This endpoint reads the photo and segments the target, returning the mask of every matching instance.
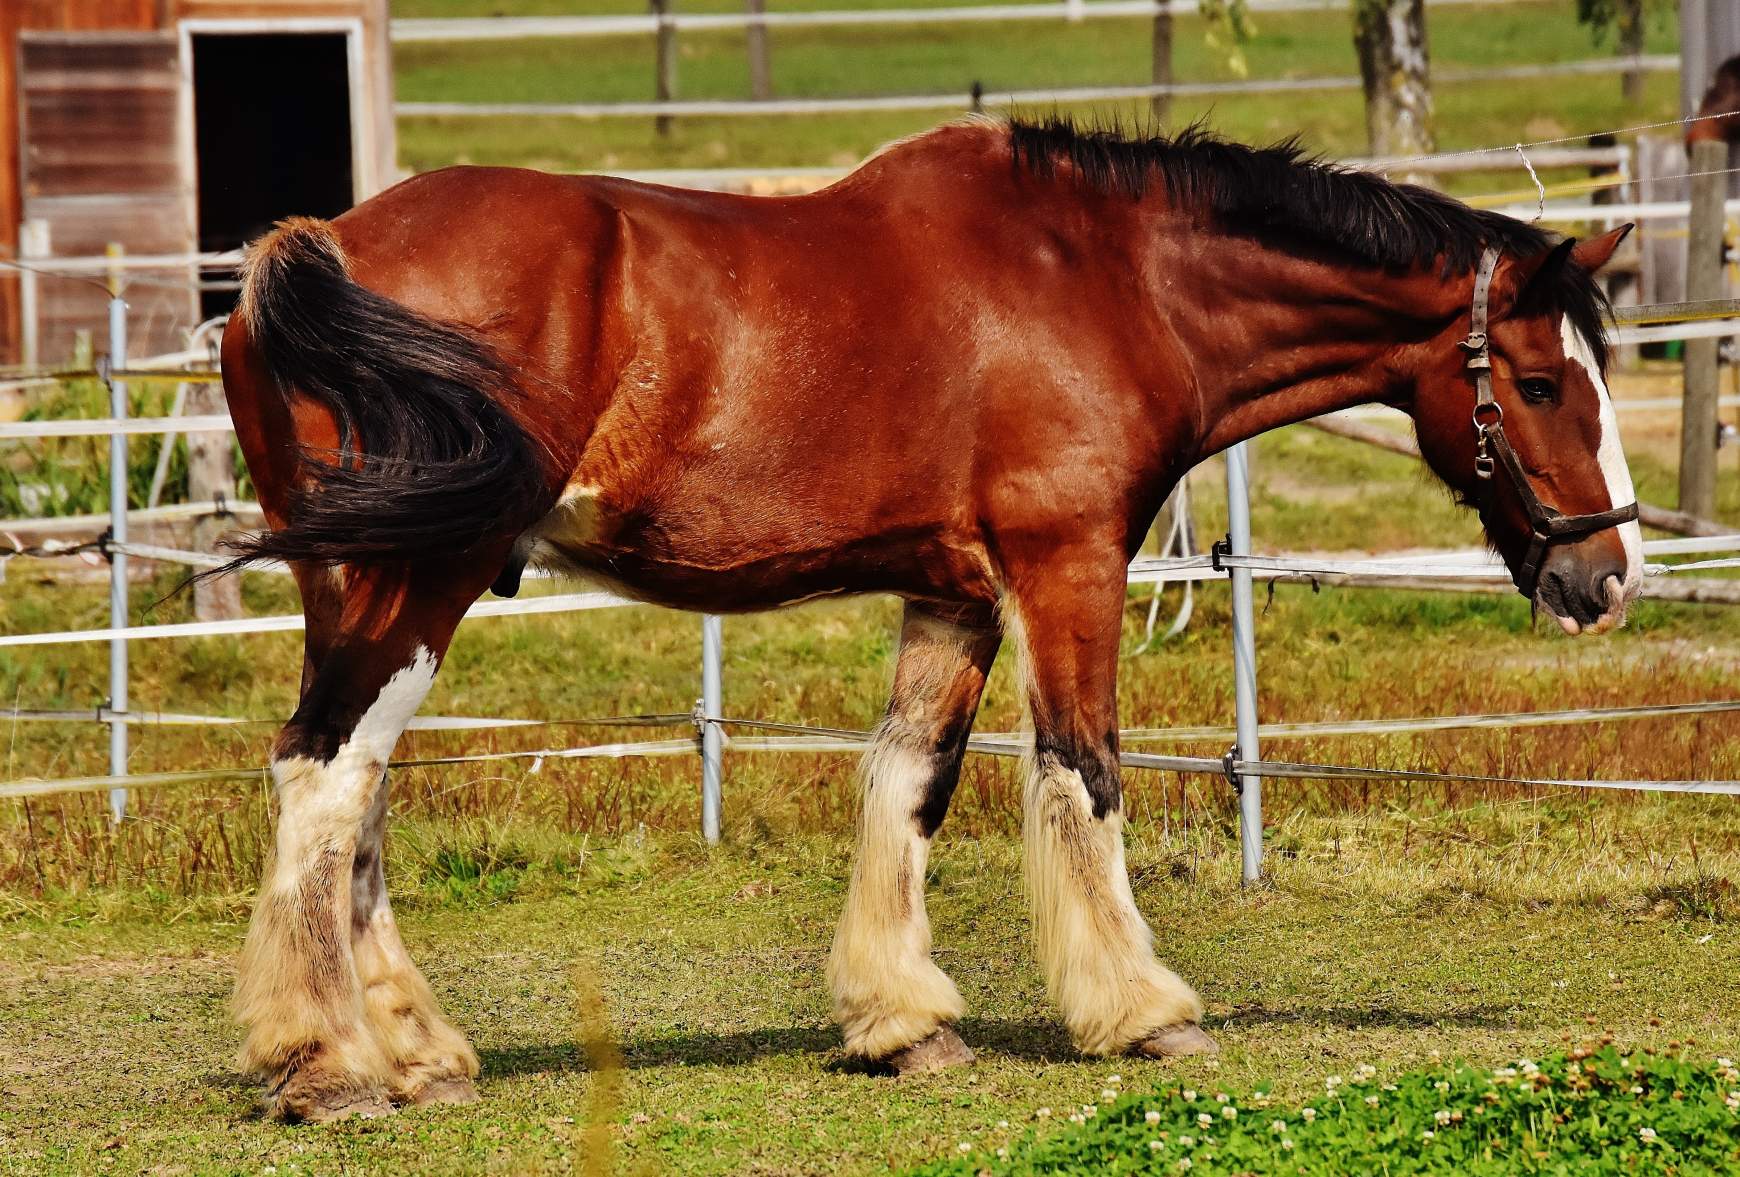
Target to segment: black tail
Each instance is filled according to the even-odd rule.
[[[334,412],[342,439],[339,455],[304,452],[302,477],[293,492],[287,525],[240,543],[238,565],[260,558],[335,564],[405,563],[458,556],[490,537],[526,527],[549,507],[540,443],[509,414],[502,401],[520,394],[512,375],[486,343],[462,327],[433,320],[358,284],[349,277],[342,249],[329,224],[301,217],[282,224],[249,251],[239,312],[281,393],[311,396]]]

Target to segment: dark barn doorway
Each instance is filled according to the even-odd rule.
[[[286,216],[303,215],[330,218],[352,206],[354,193],[347,34],[341,33],[195,34],[192,38],[199,250],[235,250]],[[201,314],[207,317],[230,312],[238,296],[233,289],[203,292]]]

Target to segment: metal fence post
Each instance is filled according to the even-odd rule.
[[[1231,597],[1231,622],[1235,678],[1235,710],[1238,759],[1249,761],[1259,759],[1252,571],[1248,568],[1231,568],[1230,573]],[[1231,555],[1250,555],[1251,547],[1248,464],[1245,443],[1239,443],[1225,451],[1229,524],[1228,549]],[[1259,881],[1262,870],[1262,826],[1261,777],[1241,774],[1239,778],[1240,832],[1243,884]]]
[[[126,774],[129,738],[125,715],[129,709],[129,669],[127,640],[118,637],[110,639],[110,774],[117,777]],[[114,374],[125,368],[127,352],[126,306],[117,273],[111,280],[111,297],[109,303],[109,350],[107,379],[112,417],[119,421],[128,416],[127,385]],[[118,431],[110,436],[110,538],[117,546],[127,541],[128,482],[127,435]],[[122,551],[110,550],[110,626],[115,629],[125,628],[129,621],[127,558]],[[117,824],[124,818],[128,800],[126,788],[111,788],[109,796],[112,821]]]
[[[702,620],[702,647],[701,752],[703,776],[702,795],[702,832],[709,843],[718,843],[721,835],[723,734],[719,725],[711,720],[720,716],[722,707],[722,618],[708,613]]]

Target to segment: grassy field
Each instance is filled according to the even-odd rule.
[[[1240,891],[1235,852],[1213,824],[1163,836],[1152,820],[1134,825],[1130,855],[1139,903],[1158,931],[1163,955],[1203,991],[1223,1059],[1174,1065],[1076,1058],[1051,1016],[1024,940],[1017,852],[1006,838],[946,833],[930,875],[939,962],[959,981],[969,1007],[963,1030],[982,1055],[971,1072],[894,1082],[842,1066],[819,972],[846,875],[845,845],[837,837],[736,837],[716,851],[676,833],[595,843],[534,897],[459,899],[397,878],[404,931],[442,999],[482,1052],[486,1103],[309,1130],[263,1123],[229,1069],[234,1036],[223,1013],[244,910],[165,905],[156,919],[121,909],[7,922],[0,931],[0,1171],[19,1172],[560,1172],[580,1167],[599,1082],[581,1048],[573,969],[599,984],[626,1070],[608,1077],[617,1171],[636,1173],[872,1173],[1066,1129],[1065,1112],[1097,1100],[1113,1074],[1136,1093],[1167,1084],[1237,1091],[1272,1082],[1275,1100],[1296,1104],[1364,1063],[1386,1080],[1439,1054],[1493,1066],[1542,1055],[1596,1024],[1633,1048],[1693,1038],[1708,1055],[1740,1053],[1732,980],[1740,963],[1732,884],[1740,862],[1724,806],[1686,798],[1615,807],[1558,797],[1413,815],[1385,808],[1292,826],[1300,848],[1274,858],[1271,887]]]
[[[967,93],[974,80],[994,89],[1145,83],[1150,76],[1148,23],[1136,19],[1000,26],[978,24],[778,31],[772,36],[776,93],[787,97],[911,93]],[[900,114],[676,120],[669,136],[655,135],[650,119],[401,119],[399,133],[402,162],[415,171],[457,162],[524,164],[555,170],[730,166],[850,165],[888,140],[924,129],[951,115],[945,110]],[[609,101],[650,99],[653,91],[650,37],[402,45],[394,55],[398,92],[403,100],[476,101]],[[1672,74],[1650,74],[1645,102],[1633,108],[1622,102],[1617,76],[1530,83],[1441,83],[1435,92],[1442,149],[1550,138],[1676,117],[1678,85]],[[1569,1],[1433,9],[1430,30],[1433,66],[1440,71],[1597,57],[1605,53],[1575,21]],[[1262,142],[1297,134],[1311,148],[1345,156],[1366,150],[1362,100],[1355,90],[1312,94],[1178,99],[1172,108],[1175,123],[1199,119],[1235,138]],[[1251,77],[1356,76],[1348,23],[1341,13],[1268,13],[1244,52]],[[682,34],[678,92],[684,98],[744,98],[748,87],[742,36],[725,31]],[[1175,40],[1175,73],[1179,80],[1232,80],[1225,53],[1207,46],[1198,20],[1181,17]],[[1117,117],[1142,126],[1147,105],[1126,103],[1077,106],[1083,117]],[[1678,30],[1666,17],[1650,28],[1650,52],[1673,52]],[[1478,193],[1522,187],[1522,174],[1496,185],[1493,176],[1468,177],[1461,190]],[[437,0],[441,15],[459,15],[459,5]],[[398,6],[404,16],[433,11]]]
[[[1131,873],[1165,958],[1201,988],[1223,1058],[1172,1065],[1077,1058],[1052,1015],[1026,945],[1017,844],[1019,775],[1008,761],[970,760],[930,872],[939,961],[960,983],[980,1064],[970,1072],[893,1083],[843,1065],[820,972],[850,863],[852,757],[728,754],[725,845],[699,842],[695,758],[430,767],[397,773],[388,876],[410,948],[483,1056],[485,1104],[302,1131],[264,1122],[230,1065],[237,1039],[224,1011],[234,960],[271,830],[264,779],[137,791],[126,825],[110,833],[100,793],[0,802],[0,1173],[412,1172],[871,1173],[1038,1144],[1068,1152],[1066,1114],[1105,1092],[1256,1091],[1290,1109],[1367,1064],[1382,1084],[1443,1057],[1491,1069],[1607,1029],[1623,1047],[1740,1055],[1740,1011],[1729,995],[1740,958],[1740,836],[1727,799],[1357,782],[1269,784],[1267,886],[1240,890],[1233,797],[1216,778],[1129,773]],[[1729,698],[1740,667],[1740,618],[1725,610],[1644,602],[1621,634],[1573,644],[1513,598],[1281,586],[1258,618],[1263,719],[1288,721]],[[689,709],[698,688],[699,625],[692,617],[639,609],[475,623],[462,631],[424,712],[549,718],[550,728],[407,736],[403,757],[640,738],[577,719]],[[992,30],[980,26],[775,36],[777,86],[788,95],[1144,80],[1147,32],[1141,21]],[[879,119],[680,121],[667,140],[641,122],[404,120],[399,143],[409,167],[467,160],[564,168],[845,163],[945,113]],[[1256,445],[1255,534],[1267,550],[1379,550],[1478,543],[1478,530],[1411,461],[1296,428]],[[1288,758],[1550,777],[1740,777],[1740,716],[1600,726],[1273,741],[1266,750]],[[884,705],[897,608],[879,599],[818,604],[726,622],[725,708],[733,715],[863,728]],[[132,770],[257,766],[295,695],[300,637],[273,634],[136,645],[136,706],[260,718],[241,727],[137,729]],[[396,67],[403,98],[629,99],[650,93],[650,43],[621,40],[402,47]],[[1147,596],[1131,593],[1120,684],[1126,726],[1223,724],[1232,716],[1225,592],[1209,586],[1184,637],[1138,654]],[[1547,85],[1450,85],[1437,93],[1445,147],[1547,137],[1671,115],[1675,81],[1656,74],[1641,109],[1622,106],[1616,77]],[[1433,60],[1442,69],[1596,53],[1561,3],[1432,11]],[[1241,139],[1292,134],[1330,153],[1364,148],[1356,94],[1177,104]],[[106,649],[0,650],[0,693],[16,707],[90,709],[105,695]],[[0,595],[0,633],[101,625],[105,588],[14,560]],[[1265,15],[1248,60],[1257,77],[1352,72],[1345,19]],[[10,724],[3,779],[106,772],[104,734],[91,724]],[[1627,448],[1643,499],[1672,505],[1676,438],[1670,416],[1625,416]],[[736,97],[744,87],[740,38],[684,35],[683,94]],[[70,445],[59,453],[61,510],[98,496],[100,453]],[[1011,729],[1021,720],[1013,665],[1002,660],[987,693],[980,728]],[[168,574],[134,588],[140,619],[181,621],[189,608]],[[1188,19],[1178,35],[1180,77],[1227,76]],[[245,602],[256,615],[296,610],[283,581],[250,574]],[[1217,462],[1197,477],[1200,534],[1224,528]],[[1667,369],[1625,378],[1622,396],[1671,395],[1678,375]],[[477,0],[419,0],[398,15],[475,15]],[[1725,458],[1720,514],[1740,520],[1740,479]],[[617,1073],[581,1044],[603,1032],[624,1056]],[[504,0],[487,11],[571,11],[561,0]],[[1143,746],[1219,755],[1219,740]],[[0,496],[24,493],[15,451]],[[1486,176],[1464,191],[1513,188],[1515,178]]]
[[[1740,618],[1711,607],[1642,603],[1627,630],[1605,641],[1572,643],[1552,635],[1519,598],[1343,591],[1279,584],[1258,622],[1264,719],[1279,721],[1717,698],[1730,692]],[[474,623],[459,635],[426,713],[529,716],[558,721],[690,709],[697,689],[698,626],[692,617],[643,609]],[[142,794],[139,821],[111,840],[97,795],[50,801],[0,817],[0,905],[138,886],[182,897],[240,892],[252,886],[266,841],[265,791],[222,784]],[[548,763],[535,778],[510,765],[494,775],[443,769],[406,773],[403,816],[457,825],[458,847],[530,839],[516,854],[534,863],[578,838],[694,828],[694,763],[684,759]],[[1385,550],[1478,543],[1478,529],[1412,461],[1300,428],[1259,442],[1253,511],[1258,544],[1271,550]],[[892,601],[832,602],[726,623],[725,701],[731,715],[859,728],[871,726],[883,705],[896,612]],[[297,634],[140,644],[134,657],[134,698],[142,708],[260,717],[268,722],[232,728],[146,727],[135,734],[133,771],[260,765],[277,721],[292,709],[301,649]],[[1470,772],[1545,775],[1740,776],[1731,718],[1668,723],[1644,742],[1626,730],[1534,729],[1384,738],[1328,737],[1287,746],[1293,756],[1404,767],[1434,764]],[[1227,723],[1231,710],[1224,590],[1202,590],[1196,622],[1182,639],[1123,661],[1121,690],[1126,727]],[[735,758],[730,814],[738,829],[782,833],[844,830],[848,824],[850,759],[833,755]],[[107,650],[98,645],[0,651],[0,690],[22,707],[93,708],[105,694]],[[15,632],[100,625],[107,606],[100,584],[33,583],[27,566],[14,566],[0,610],[0,627]],[[105,772],[106,744],[96,729],[29,722],[7,732],[6,775],[52,777]],[[471,734],[411,733],[400,746],[405,757],[546,747],[570,740],[624,739],[623,730],[580,725]],[[1009,765],[971,763],[955,820],[976,834],[1012,832],[1015,786]],[[1629,448],[1643,498],[1671,502],[1672,421],[1629,417]],[[1132,787],[1151,810],[1227,815],[1227,800],[1210,782],[1142,779]],[[1275,812],[1333,812],[1370,803],[1371,790],[1342,784],[1278,789]],[[1012,664],[1000,660],[983,708],[982,728],[1008,730],[1021,720]],[[176,581],[168,574],[135,590],[140,616],[167,622],[187,617],[185,597],[160,602]],[[251,574],[244,585],[251,612],[294,612],[295,598],[283,579]],[[1215,467],[1197,478],[1199,534],[1215,536],[1225,524]],[[1402,805],[1459,804],[1464,793],[1435,787],[1394,795]],[[1126,648],[1138,646],[1147,597],[1133,592],[1126,618]],[[1740,514],[1740,481],[1724,471],[1723,509]],[[437,837],[418,850],[420,871],[452,847]],[[1218,756],[1218,742],[1188,749]],[[1647,378],[1627,390],[1657,391]]]

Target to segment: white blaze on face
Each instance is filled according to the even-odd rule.
[[[1593,351],[1588,341],[1574,326],[1568,315],[1561,318],[1561,339],[1567,358],[1583,368],[1598,397],[1600,436],[1597,451],[1597,460],[1605,479],[1610,499],[1609,507],[1620,507],[1635,501],[1636,497],[1620,440],[1616,412]],[[1621,524],[1618,530],[1626,557],[1626,570],[1623,589],[1627,601],[1641,589],[1643,570],[1641,527],[1637,520]]]

